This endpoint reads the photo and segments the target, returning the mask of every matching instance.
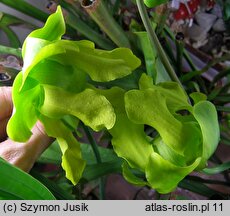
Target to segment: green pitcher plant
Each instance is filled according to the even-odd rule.
[[[20,142],[26,142],[31,136],[31,129],[38,120],[42,122],[48,135],[57,139],[63,154],[62,159],[62,166],[66,173],[67,178],[75,184],[79,181],[85,166],[85,162],[82,158],[79,144],[73,135],[71,125],[81,120],[86,125],[97,131],[105,128],[110,130],[113,126],[116,118],[113,108],[108,100],[102,95],[87,87],[87,78],[100,82],[110,81],[127,75],[140,65],[140,60],[132,54],[130,50],[126,48],[121,48],[110,51],[106,51],[95,49],[94,44],[89,41],[78,41],[60,40],[65,32],[65,24],[61,9],[59,6],[57,11],[49,17],[44,27],[34,31],[26,38],[22,48],[22,52],[24,63],[22,71],[18,74],[14,82],[12,95],[14,106],[14,112],[7,126],[7,132],[9,137],[14,140]]]
[[[194,102],[194,106],[190,105],[186,95],[179,85],[174,82],[164,82],[154,86],[151,78],[144,73],[139,82],[139,89],[126,92],[120,89],[113,89],[115,95],[110,95],[108,99],[114,107],[116,115],[116,122],[113,128],[109,130],[112,136],[112,142],[115,152],[126,161],[123,166],[123,173],[125,178],[130,182],[140,186],[147,185],[155,189],[161,193],[167,193],[173,191],[177,185],[183,178],[194,170],[202,170],[206,165],[208,159],[214,152],[219,141],[219,128],[216,109],[214,105],[206,100],[205,94],[197,93],[190,94]],[[154,137],[150,137],[145,134],[144,128],[145,124],[155,129],[158,135]],[[138,170],[144,174],[144,178],[138,178],[132,171]],[[118,103],[119,94],[121,99]]]
[[[176,82],[165,82],[154,85],[152,78],[143,73],[139,81],[139,89],[133,89],[128,91],[116,86],[109,89],[103,89],[93,85],[91,81],[98,83],[108,82],[127,76],[140,66],[141,62],[128,48],[118,48],[111,51],[96,49],[93,43],[87,40],[73,41],[61,39],[65,32],[65,24],[61,9],[59,6],[57,11],[49,17],[43,28],[33,31],[26,39],[22,48],[22,52],[24,63],[22,70],[17,76],[14,82],[12,95],[14,106],[14,111],[7,125],[8,136],[13,140],[20,142],[26,142],[32,134],[31,130],[37,121],[41,121],[48,135],[57,139],[62,152],[62,166],[66,173],[66,177],[74,184],[77,184],[81,177],[86,164],[81,154],[80,145],[72,133],[80,121],[95,131],[107,130],[112,136],[112,143],[115,153],[124,160],[122,168],[125,179],[136,185],[147,185],[162,193],[167,193],[175,189],[177,185],[183,178],[194,170],[202,170],[206,165],[209,158],[216,149],[219,139],[219,128],[216,109],[214,105],[206,100],[206,96],[200,93],[193,93],[189,96],[193,99],[193,105],[190,104],[184,91]],[[153,137],[146,135],[144,128],[146,126],[153,128],[157,135]]]

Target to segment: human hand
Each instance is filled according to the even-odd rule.
[[[29,172],[32,167],[37,159],[48,146],[52,143],[53,139],[49,137],[45,134],[43,125],[38,121],[32,130],[33,134],[29,140],[25,143],[21,143],[15,142],[7,138],[6,127],[9,119],[12,113],[13,107],[11,92],[11,87],[0,87],[0,157],[6,160],[10,163],[18,167],[27,172]],[[17,129],[20,130],[20,128]]]

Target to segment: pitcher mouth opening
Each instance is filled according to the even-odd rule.
[[[5,82],[11,80],[11,76],[6,72],[0,72],[0,82]]]
[[[90,6],[96,1],[94,0],[82,0],[82,5],[86,7]]]

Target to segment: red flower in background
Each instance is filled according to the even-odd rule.
[[[178,9],[174,14],[175,21],[176,20],[182,20],[189,19],[193,18],[194,15],[197,11],[201,2],[201,0],[192,0],[188,1],[188,2],[184,0],[180,0],[180,4]],[[216,3],[215,0],[208,0],[207,3],[207,9],[211,9],[215,4]]]

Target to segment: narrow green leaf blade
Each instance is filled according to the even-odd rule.
[[[152,48],[147,32],[135,32],[140,42],[141,47],[145,58],[145,62],[147,73],[150,77],[152,77],[155,82],[156,80],[157,73],[156,66],[156,61],[157,55],[156,51]]]
[[[218,192],[210,188],[204,184],[199,182],[195,182],[187,179],[183,179],[179,184],[179,188],[180,187],[187,190],[191,191],[198,194],[202,195],[206,197],[210,197],[216,194],[218,194]]]
[[[113,173],[121,173],[121,160],[118,159],[118,160],[96,164],[87,165],[83,174],[83,177],[81,177],[87,181],[91,181],[103,176],[106,175]]]
[[[33,169],[32,169],[30,173],[32,176],[38,180],[50,190],[56,198],[56,199],[61,200],[74,200],[74,196],[61,188],[60,186],[53,181],[45,177],[37,171]]]
[[[202,171],[206,174],[211,175],[220,173],[226,170],[230,169],[230,162],[225,162],[227,163],[224,163],[215,167],[209,168],[204,168]]]
[[[54,200],[55,198],[49,190],[43,185],[38,181],[31,176],[17,168],[11,165],[5,161],[1,158],[0,159],[0,177],[1,175],[0,182],[0,199],[12,199],[39,200]]]
[[[55,141],[41,156],[37,162],[44,163],[61,164],[61,161],[62,153],[57,141]],[[83,143],[80,143],[81,150],[82,154],[82,158],[87,162],[87,166],[88,165],[97,163],[94,152],[93,151],[91,145]],[[117,156],[113,150],[114,149],[110,149],[102,147],[98,147],[99,152],[101,157],[102,162],[107,162],[112,161],[117,159]]]

